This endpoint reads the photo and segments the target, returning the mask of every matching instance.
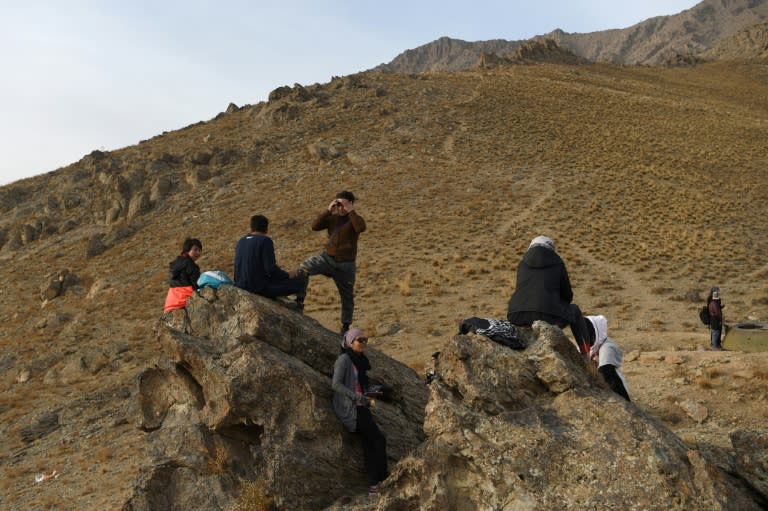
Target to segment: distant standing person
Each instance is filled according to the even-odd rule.
[[[348,431],[359,434],[362,441],[364,460],[369,482],[368,492],[373,494],[378,492],[377,484],[388,477],[386,446],[386,439],[376,424],[369,408],[370,400],[364,392],[369,387],[367,372],[371,367],[370,363],[364,352],[368,340],[359,328],[351,328],[345,334],[341,342],[342,352],[335,362],[332,380],[333,398],[333,407],[337,416]]]
[[[707,300],[710,319],[710,325],[711,349],[719,351],[722,350],[723,309],[725,306],[722,302],[720,295],[720,288],[716,286],[712,288]]]
[[[178,309],[185,308],[186,303],[189,298],[197,288],[197,281],[200,276],[200,269],[196,262],[202,253],[202,244],[199,239],[192,238],[188,238],[183,242],[181,254],[173,261],[169,264],[169,288],[164,307],[164,312],[169,312]]]
[[[530,326],[534,321],[541,320],[563,328],[566,324],[570,327],[580,352],[584,355],[588,355],[590,346],[585,327],[583,315],[578,306],[572,303],[573,293],[566,267],[562,259],[556,252],[554,242],[546,236],[537,236],[532,241],[517,268],[516,287],[508,303],[507,320],[516,326]]]
[[[598,314],[597,316],[586,316],[586,328],[592,344],[589,355],[591,360],[597,363],[598,369],[606,382],[613,391],[628,401],[631,401],[628,394],[626,381],[621,369],[623,358],[623,351],[608,335],[608,323],[606,317]]]
[[[238,242],[235,249],[234,268],[234,280],[236,286],[250,292],[271,298],[296,294],[297,309],[303,310],[304,285],[304,279],[297,276],[295,272],[288,272],[277,266],[273,240],[267,235],[269,223],[268,219],[262,215],[253,215],[250,220],[250,233],[242,237]]]
[[[305,279],[305,291],[308,287],[310,276],[319,274],[332,278],[339,292],[341,301],[341,333],[342,337],[352,323],[354,308],[354,287],[356,276],[356,258],[359,235],[366,230],[366,222],[356,211],[354,194],[349,191],[342,191],[337,193],[325,211],[321,212],[312,223],[311,227],[313,231],[327,230],[328,236],[323,252],[307,259],[299,265],[298,274]]]

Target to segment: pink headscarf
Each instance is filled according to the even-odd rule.
[[[363,336],[363,331],[358,328],[350,328],[345,334],[342,340],[341,344],[342,348],[349,348],[354,340],[359,337]]]

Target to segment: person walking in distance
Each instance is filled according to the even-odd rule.
[[[342,338],[352,322],[354,309],[354,287],[356,276],[356,260],[359,235],[366,230],[366,223],[356,210],[354,193],[347,191],[342,191],[337,193],[327,208],[316,217],[311,226],[313,231],[327,231],[328,237],[322,253],[308,258],[299,265],[297,274],[305,279],[305,294],[309,284],[309,277],[313,275],[324,275],[333,279],[341,298],[341,332]],[[303,304],[304,295],[298,299]]]
[[[720,288],[716,286],[711,289],[711,293],[708,299],[708,307],[710,318],[710,324],[711,350],[722,350],[723,308],[725,307],[722,303],[720,296]]]

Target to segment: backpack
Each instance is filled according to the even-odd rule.
[[[229,285],[233,284],[232,280],[222,271],[218,270],[213,270],[211,271],[206,271],[201,274],[197,282],[198,288],[210,287],[215,289],[222,285]]]
[[[704,305],[700,310],[699,313],[699,317],[702,323],[706,325],[710,325],[711,318],[710,315],[709,311],[708,306]]]
[[[471,317],[463,320],[459,326],[459,334],[475,333],[484,336],[497,343],[512,349],[524,349],[526,345],[523,339],[520,338],[516,326],[505,320],[499,320],[487,318]]]

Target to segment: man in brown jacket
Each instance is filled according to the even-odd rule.
[[[300,264],[297,273],[305,278],[305,291],[308,287],[310,276],[319,274],[333,278],[341,298],[341,335],[343,336],[352,322],[354,307],[354,287],[356,272],[356,262],[357,244],[359,236],[366,228],[365,220],[355,211],[355,198],[353,192],[341,191],[335,197],[326,210],[319,214],[310,227],[315,231],[327,230],[328,238],[322,253],[309,258]],[[297,298],[303,304],[304,295]]]

